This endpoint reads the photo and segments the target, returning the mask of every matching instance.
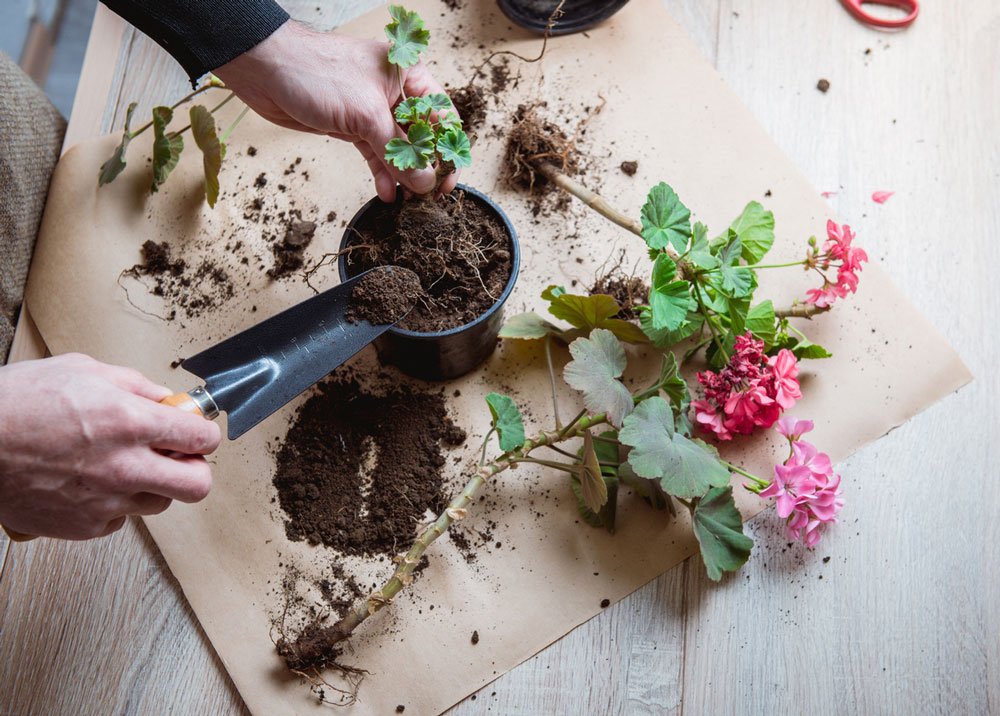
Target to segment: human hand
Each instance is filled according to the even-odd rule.
[[[313,31],[290,20],[259,45],[214,71],[230,89],[261,116],[280,126],[329,136],[352,142],[368,163],[380,198],[387,203],[395,198],[397,182],[415,193],[425,194],[433,190],[436,178],[433,169],[399,171],[384,160],[385,146],[389,139],[406,136],[394,119],[393,108],[402,96],[396,69],[387,60],[388,43]],[[423,63],[419,63],[407,69],[401,69],[402,85],[407,97],[445,92]],[[457,182],[457,172],[444,179],[439,189],[443,194],[451,191]]]
[[[155,515],[166,509],[173,499],[196,503],[208,494],[211,484],[210,467],[202,456],[213,451],[222,439],[218,425],[204,418],[157,402],[172,393],[133,370],[104,364],[82,355],[70,354],[48,359],[20,362],[0,368],[0,523],[22,534],[82,540],[107,535],[121,527],[127,515]],[[163,453],[183,453],[177,458]]]

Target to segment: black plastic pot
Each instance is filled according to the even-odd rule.
[[[504,225],[510,241],[511,257],[511,274],[498,300],[483,314],[471,322],[455,328],[431,333],[421,333],[394,326],[376,339],[375,345],[382,361],[396,365],[407,374],[426,380],[446,380],[464,375],[477,367],[492,354],[497,344],[498,334],[503,321],[503,307],[515,284],[519,272],[520,249],[514,228],[507,216],[490,198],[475,189],[459,184],[457,188],[497,217]],[[338,268],[341,282],[364,270],[360,265],[350,266],[348,261],[349,253],[343,251],[360,238],[356,228],[374,208],[385,205],[377,196],[366,203],[354,216],[348,224],[341,242]],[[398,192],[396,204],[402,203],[402,192]]]
[[[564,35],[587,30],[610,17],[623,7],[629,0],[565,0],[560,18],[554,23],[551,35]],[[559,4],[559,0],[497,0],[497,4],[506,17],[519,26],[540,33],[544,33],[552,13]]]

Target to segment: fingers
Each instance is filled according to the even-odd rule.
[[[381,163],[390,177],[412,191],[419,194],[425,194],[433,190],[435,182],[435,177],[433,169],[401,171],[384,161],[385,146],[392,139],[406,136],[397,124],[390,108],[386,107],[376,112],[363,126],[361,138],[368,146],[370,151]],[[386,200],[380,191],[379,196]]]
[[[439,194],[449,194],[456,186],[460,177],[461,170],[457,170],[446,176],[443,180],[438,189]]]
[[[221,442],[221,431],[218,424],[199,415],[156,403],[148,403],[149,419],[141,441],[153,448],[165,451],[182,453],[186,455],[205,455],[214,451]]]
[[[131,457],[133,469],[138,469],[143,472],[132,484],[135,490],[187,503],[199,502],[209,494],[212,483],[211,468],[203,457],[191,455],[176,457],[170,457],[148,450],[143,455]],[[150,503],[151,508],[158,505]]]
[[[126,515],[134,515],[149,516],[159,514],[166,510],[172,503],[171,499],[164,496],[146,492],[142,492],[134,495],[127,499],[126,503],[123,508]]]
[[[359,141],[353,143],[368,165],[374,179],[377,193],[382,202],[390,203],[395,200],[396,190],[396,180],[388,171],[384,160],[377,156],[369,145],[364,142]]]

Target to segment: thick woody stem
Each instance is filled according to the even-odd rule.
[[[829,311],[831,307],[820,307],[813,304],[797,303],[787,308],[774,310],[777,318],[803,318],[810,319],[815,316]]]
[[[607,422],[606,414],[597,414],[574,421],[561,430],[542,432],[527,441],[519,448],[504,453],[494,461],[480,467],[461,491],[431,525],[423,530],[412,547],[400,560],[392,575],[380,588],[356,603],[350,612],[333,627],[340,639],[347,639],[358,626],[382,608],[389,605],[394,596],[413,581],[413,572],[427,548],[437,539],[446,532],[453,522],[463,519],[466,515],[468,507],[479,490],[487,480],[506,470],[537,447],[559,443],[579,436],[590,428]]]

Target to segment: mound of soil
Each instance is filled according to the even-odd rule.
[[[511,275],[512,263],[511,245],[505,226],[498,217],[476,198],[459,190],[439,199],[414,198],[398,204],[377,205],[355,226],[357,235],[351,246],[366,247],[364,251],[351,251],[347,256],[348,272],[353,275],[377,266],[394,265],[410,269],[418,276],[422,289],[414,307],[399,326],[418,332],[435,332],[465,325],[486,312],[500,297]]]
[[[486,118],[487,104],[487,96],[483,89],[477,85],[472,83],[459,88],[445,88],[462,120],[463,127],[470,137],[478,133]]]
[[[401,318],[416,304],[422,291],[419,277],[413,271],[395,266],[392,270],[386,269],[372,271],[365,275],[352,289],[351,300],[346,313],[347,320],[352,323],[367,321],[373,325],[382,325],[395,323]]]
[[[451,423],[441,392],[423,392],[404,385],[382,395],[362,388],[357,382],[343,377],[319,384],[314,394],[301,406],[275,456],[277,468],[273,482],[286,517],[286,535],[291,540],[326,545],[349,555],[395,554],[412,546],[417,526],[428,509],[435,513],[444,509],[446,498],[442,493],[443,446],[456,446],[465,440],[465,432]]]

